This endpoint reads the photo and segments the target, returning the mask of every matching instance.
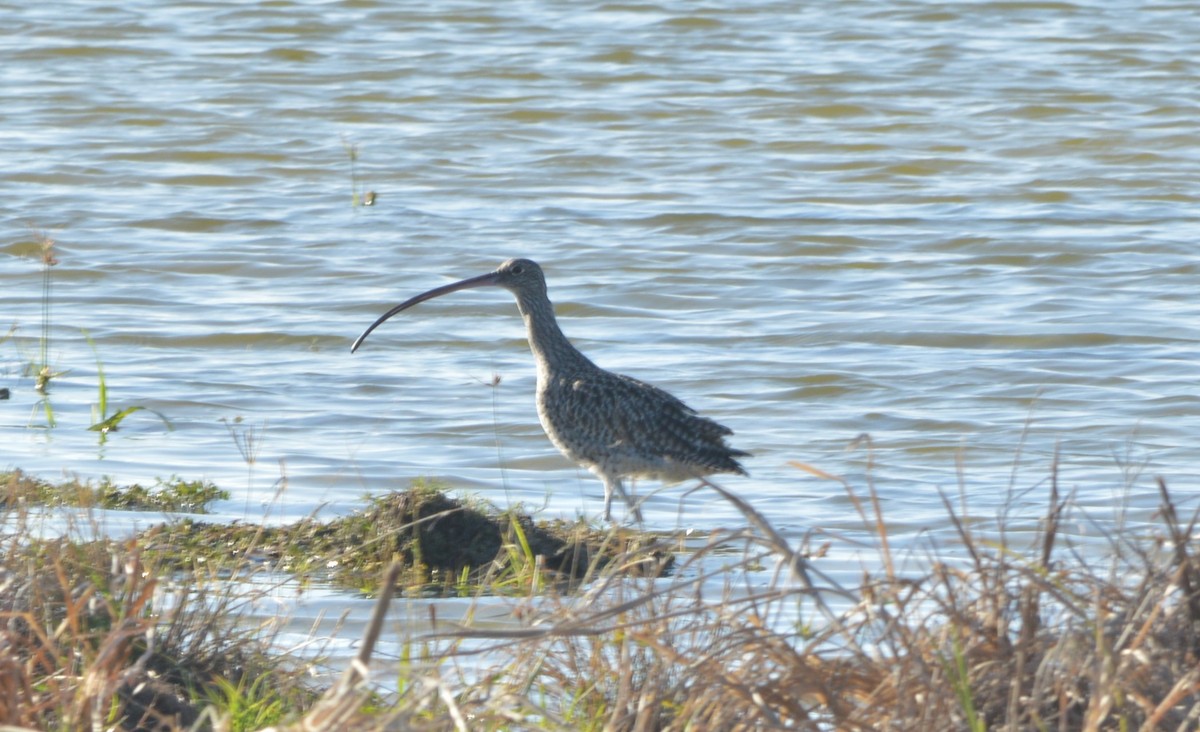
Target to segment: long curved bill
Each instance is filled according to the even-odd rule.
[[[427,300],[460,290],[478,287],[498,285],[499,272],[493,272],[464,280],[432,289],[414,297],[396,306],[381,316],[367,328],[352,344],[351,350],[352,354],[359,348],[371,332],[391,317],[409,308]]]

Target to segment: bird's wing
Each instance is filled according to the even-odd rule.
[[[699,415],[682,401],[663,390],[627,376],[612,374],[600,374],[574,380],[572,386],[581,412],[588,412],[596,424],[602,425],[610,448],[615,447],[641,455],[646,461],[665,461],[683,464],[694,462],[709,463],[715,468],[725,463],[714,453],[727,453],[729,449],[724,443],[724,437],[733,433],[730,429]]]

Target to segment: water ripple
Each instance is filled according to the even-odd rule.
[[[464,293],[414,309],[350,359],[347,343],[386,307],[423,289],[484,271],[510,255],[542,259],[565,331],[601,364],[661,384],[735,429],[753,475],[735,487],[788,526],[846,526],[846,502],[787,466],[794,459],[862,478],[862,451],[845,449],[861,431],[874,434],[874,478],[898,526],[918,529],[941,509],[932,487],[955,484],[955,455],[965,454],[971,498],[986,512],[1002,505],[1018,452],[1038,465],[1021,476],[1036,485],[1058,445],[1084,501],[1104,505],[1123,476],[1114,456],[1132,441],[1186,495],[1197,458],[1197,213],[1200,17],[1191,6],[1047,2],[678,3],[482,4],[468,0],[411,8],[374,4],[163,7],[143,0],[107,7],[72,0],[0,10],[6,103],[0,123],[6,236],[0,241],[0,302],[16,336],[0,347],[10,465],[43,472],[120,473],[131,480],[192,470],[237,487],[246,477],[223,418],[267,425],[263,464],[287,462],[290,510],[301,516],[327,500],[344,511],[363,491],[391,488],[418,474],[438,474],[499,500],[523,500],[557,514],[597,510],[598,486],[559,459],[538,429],[532,404],[533,366],[512,301],[505,293]],[[29,429],[37,399],[23,365],[38,349],[43,281],[34,243],[38,229],[60,240],[51,296],[52,359],[67,373],[52,394],[61,427]],[[98,445],[82,427],[96,398],[96,357],[102,359],[113,403],[150,405],[171,417],[175,433],[148,419]],[[709,526],[737,519],[729,508],[707,504],[683,520]],[[664,492],[649,505],[653,522],[675,523],[677,493]],[[1132,491],[1149,511],[1154,491]],[[375,206],[352,206],[371,190]]]

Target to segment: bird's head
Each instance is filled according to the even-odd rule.
[[[494,284],[505,288],[515,294],[545,292],[546,288],[544,273],[540,266],[532,260],[520,258],[514,258],[503,262],[493,274],[495,278]]]

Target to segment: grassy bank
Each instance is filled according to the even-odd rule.
[[[376,499],[354,516],[328,522],[300,522],[281,535],[257,526],[236,538],[191,516],[116,542],[101,537],[31,538],[31,504],[51,503],[52,487],[16,473],[7,476],[0,585],[0,723],[33,729],[260,730],[548,729],[1145,730],[1194,729],[1200,717],[1200,564],[1187,546],[1194,521],[1180,518],[1165,484],[1160,483],[1162,527],[1151,535],[1112,538],[1108,558],[1080,557],[1059,532],[1073,505],[1058,495],[1051,475],[1045,514],[1033,539],[1025,530],[1018,546],[999,525],[982,534],[945,502],[965,562],[930,559],[920,575],[899,572],[874,493],[852,496],[875,540],[874,560],[855,587],[842,586],[821,573],[821,551],[783,536],[749,505],[715,485],[707,484],[740,510],[744,526],[714,534],[686,553],[671,553],[665,538],[568,524],[554,527],[445,496],[430,485]],[[269,637],[235,622],[251,591],[227,578],[268,568],[378,594],[375,615],[359,647],[358,659],[331,688],[313,688],[303,663],[273,656]],[[420,643],[424,659],[369,667],[392,592],[507,596],[513,608],[514,628],[482,631],[445,624]],[[173,485],[192,498],[203,486],[173,479],[137,493],[141,501],[165,501]],[[67,492],[91,501],[120,500],[120,487],[90,492],[77,485]],[[343,562],[357,568],[346,575],[314,572]],[[468,652],[475,671],[469,680],[456,670]]]

